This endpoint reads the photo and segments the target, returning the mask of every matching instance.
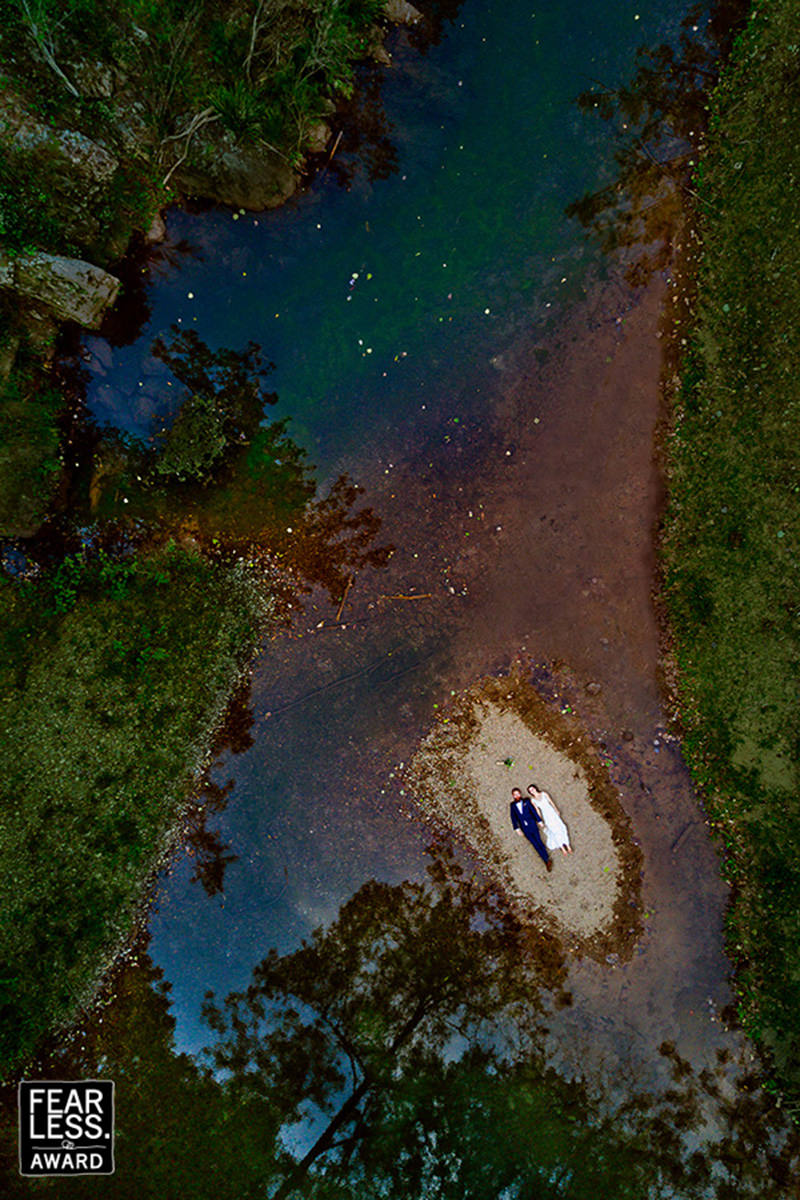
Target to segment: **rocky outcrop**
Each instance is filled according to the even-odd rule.
[[[193,151],[192,158],[178,168],[172,177],[172,181],[184,194],[201,196],[216,202],[256,211],[279,206],[296,191],[300,178],[289,164],[273,151],[256,146],[237,146],[226,132],[215,131],[206,138],[198,149]]]
[[[384,8],[384,14],[389,21],[399,24],[406,24],[413,25],[419,22],[422,18],[422,13],[406,0],[386,0]]]
[[[95,60],[79,60],[68,65],[68,72],[73,82],[82,96],[91,99],[109,99],[114,93],[114,75],[109,65],[101,61]]]
[[[56,130],[39,122],[24,109],[12,94],[4,90],[0,95],[0,145],[9,150],[21,152],[36,160],[48,160],[55,168],[80,176],[82,184],[98,194],[105,188],[118,167],[118,160],[104,148],[80,132],[72,130]]]
[[[95,212],[103,201],[119,165],[117,158],[106,149],[77,130],[55,130],[39,121],[24,109],[15,95],[5,90],[0,93],[0,153],[4,154],[17,173],[34,176],[42,187],[49,189],[58,198],[64,214],[63,226],[67,241],[89,244],[97,235],[101,227]]]
[[[107,308],[114,304],[121,282],[113,275],[85,261],[37,252],[9,260],[0,256],[0,282],[4,287],[12,289],[18,297],[37,308],[44,309],[47,315],[61,321],[74,321],[87,328],[98,329]]]

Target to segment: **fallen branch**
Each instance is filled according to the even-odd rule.
[[[261,30],[261,25],[260,20],[264,5],[264,0],[259,0],[252,20],[249,47],[248,51],[243,63],[244,72],[249,82],[251,82],[251,70],[256,41]]]
[[[22,0],[21,6],[29,27],[33,39],[40,51],[46,63],[61,80],[72,96],[79,98],[80,94],[58,64],[55,58],[55,30],[63,23],[63,16],[54,24],[50,25],[50,17],[43,4],[39,3],[34,6],[30,0]]]
[[[400,594],[395,594],[391,595],[380,595],[377,600],[388,600],[411,601],[432,598],[432,594],[412,594],[408,595]]]
[[[191,140],[200,128],[220,119],[219,115],[213,108],[209,107],[194,116],[187,127],[179,133],[165,137],[162,141],[162,146],[170,141],[178,140],[186,136],[186,142],[182,154],[169,170],[162,182],[162,187],[166,187],[175,171],[181,166],[188,156]]]

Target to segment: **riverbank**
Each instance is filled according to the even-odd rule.
[[[110,559],[66,561],[53,579],[21,587],[7,580],[0,589],[0,635],[2,642],[0,757],[4,801],[0,858],[3,981],[0,1074],[3,1078],[33,1053],[45,1035],[68,1022],[91,998],[113,953],[128,937],[156,864],[173,845],[176,821],[269,610],[255,574],[243,566],[220,570],[195,553],[175,547],[115,564]]]
[[[724,851],[724,872],[734,891],[727,923],[728,948],[735,962],[739,1016],[748,1032],[766,1052],[787,1105],[800,1112],[800,812],[797,801],[798,719],[796,688],[800,658],[800,630],[797,619],[800,462],[800,387],[797,364],[800,353],[800,245],[793,183],[798,172],[796,11],[786,0],[756,4],[713,98],[709,131],[696,182],[700,197],[698,250],[689,270],[698,270],[696,298],[685,324],[680,384],[673,394],[673,426],[667,445],[669,500],[663,539],[664,589],[672,631],[672,668],[676,677],[676,709],[686,756]]]
[[[208,6],[190,12],[122,3],[113,8],[54,9],[7,5],[0,43],[5,74],[0,97],[0,535],[8,539],[0,599],[3,795],[1,918],[3,971],[0,1073],[9,1074],[90,998],[110,957],[129,935],[157,865],[174,842],[176,824],[239,678],[267,624],[282,620],[308,579],[339,591],[353,564],[378,561],[371,514],[353,509],[359,491],[342,478],[320,498],[302,451],[264,411],[276,398],[262,387],[268,370],[253,347],[213,352],[195,336],[160,342],[160,356],[183,395],[172,424],[153,445],[91,428],[78,373],[53,364],[54,345],[64,321],[97,329],[120,286],[106,269],[136,235],[162,237],[158,207],[186,192],[259,209],[282,202],[296,189],[305,154],[325,148],[335,96],[352,93],[355,62],[368,54],[381,59],[386,20],[414,23],[420,15],[409,5],[363,0],[293,7],[282,16]],[[273,60],[277,37],[288,57],[282,67]]]

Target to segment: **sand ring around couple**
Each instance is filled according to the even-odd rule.
[[[405,776],[413,796],[424,813],[450,829],[476,853],[485,869],[497,880],[520,916],[561,939],[565,948],[603,961],[614,955],[628,959],[639,934],[641,854],[631,839],[630,823],[615,788],[587,735],[574,720],[548,705],[525,678],[517,677],[483,680],[451,703],[421,744]],[[530,842],[514,833],[509,818],[512,786],[525,792],[531,782],[550,794],[568,827],[574,854],[551,853],[553,868],[549,874]]]

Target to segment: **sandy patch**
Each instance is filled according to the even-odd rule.
[[[619,876],[619,862],[608,823],[590,806],[587,776],[580,767],[530,730],[514,712],[502,710],[492,703],[474,706],[478,727],[463,762],[463,772],[506,866],[514,891],[544,908],[560,924],[586,938],[611,923]],[[567,824],[574,853],[565,857],[559,850],[552,853],[553,869],[549,874],[530,843],[513,831],[508,814],[512,785],[524,791],[531,782],[549,793]],[[504,765],[510,757],[514,765]]]
[[[407,782],[422,809],[464,839],[498,881],[521,914],[560,935],[567,946],[603,958],[611,951],[627,955],[639,929],[630,916],[638,892],[640,855],[631,842],[628,821],[613,785],[588,741],[571,720],[549,708],[524,680],[488,680],[457,700],[425,738],[407,773]],[[553,869],[549,874],[531,844],[512,830],[509,814],[512,786],[525,790],[530,782],[549,792],[568,827],[574,854],[552,853]]]

